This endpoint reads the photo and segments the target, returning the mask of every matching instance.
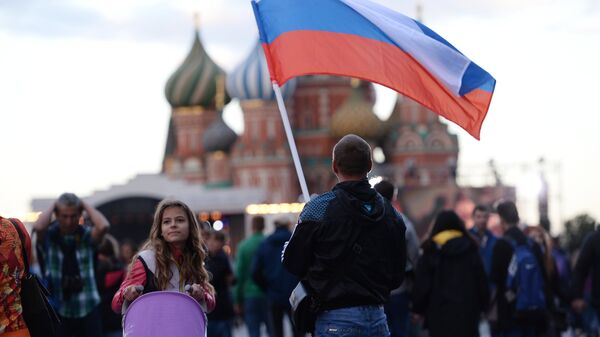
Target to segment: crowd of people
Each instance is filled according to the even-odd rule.
[[[332,169],[340,182],[330,191],[311,199],[305,206],[293,228],[290,218],[276,218],[274,231],[265,236],[265,217],[255,216],[251,221],[251,232],[236,248],[235,256],[228,255],[228,235],[197,219],[186,203],[175,200],[163,200],[157,207],[147,240],[139,249],[130,241],[119,243],[108,234],[110,223],[99,211],[72,193],[64,193],[34,222],[31,237],[20,220],[0,218],[0,335],[10,337],[29,337],[20,302],[20,285],[29,264],[31,273],[37,274],[49,290],[50,300],[61,320],[59,337],[122,337],[122,315],[139,295],[157,291],[175,291],[186,293],[196,301],[207,315],[206,333],[207,337],[231,337],[236,324],[243,323],[249,337],[284,337],[285,326],[290,326],[294,337],[309,333],[314,336],[475,337],[486,331],[492,337],[555,337],[568,331],[591,337],[598,336],[600,305],[600,230],[596,230],[583,244],[576,260],[567,255],[542,226],[522,226],[516,204],[511,201],[500,201],[493,207],[478,205],[473,209],[471,229],[452,209],[438,212],[425,238],[420,240],[412,223],[393,206],[396,187],[386,179],[371,188],[367,176],[372,167],[370,145],[358,136],[349,135],[342,138],[333,148]],[[491,212],[497,213],[503,233],[499,238],[487,228]]]

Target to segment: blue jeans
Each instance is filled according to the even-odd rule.
[[[244,319],[248,332],[249,337],[260,337],[260,333],[261,323],[267,327],[267,331],[269,331],[268,322],[267,307],[267,303],[266,298],[250,298],[244,300]]]
[[[324,312],[319,315],[316,320],[314,337],[390,337],[385,314],[382,306],[359,306],[353,307],[330,310]]]
[[[409,301],[409,295],[405,292],[391,295],[388,301],[384,306],[384,310],[386,315],[391,337],[408,337],[410,332]]]
[[[232,327],[231,320],[209,320],[207,323],[207,337],[232,337]]]

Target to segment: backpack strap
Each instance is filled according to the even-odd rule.
[[[155,274],[156,270],[156,256],[154,251],[150,249],[138,253],[138,257],[142,259],[144,265],[147,269],[149,271],[154,274]]]
[[[532,238],[526,237],[526,240],[524,244],[519,244],[516,239],[511,237],[506,237],[508,238],[505,238],[507,242],[509,242],[513,248],[515,248],[521,246],[526,246],[531,249],[533,249],[535,244],[535,243]]]
[[[143,261],[145,265],[150,272],[156,276],[156,255],[155,251],[151,249],[147,249],[139,253],[138,255]],[[180,286],[181,277],[180,272],[176,264],[170,263],[169,267],[171,271],[172,275],[171,279],[169,281],[170,289],[164,289],[167,290],[172,290],[182,292],[183,290]]]
[[[513,238],[510,237],[506,238],[506,239],[513,249],[514,251],[518,246],[522,246]],[[514,252],[513,253],[514,255]]]
[[[146,250],[139,252],[137,257],[143,265],[145,271],[146,279],[146,284],[143,290],[142,289],[142,294],[146,293],[149,285],[154,285],[154,280],[152,279],[154,276],[156,268],[156,264],[155,253],[153,250]],[[131,303],[127,300],[123,298],[123,303],[121,307],[121,314],[124,314]],[[150,290],[155,292],[155,289]]]
[[[518,268],[518,262],[517,251],[518,247],[524,245],[519,245],[514,238],[507,238],[507,240],[510,244],[513,249],[512,255],[508,265],[506,283],[505,285],[508,291],[509,290],[514,287],[513,283],[515,279]],[[508,296],[511,297],[513,296]]]

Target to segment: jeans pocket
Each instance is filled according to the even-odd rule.
[[[389,337],[390,335],[389,329],[387,323],[388,322],[385,322],[380,324],[373,327],[371,332],[369,336],[372,337]]]

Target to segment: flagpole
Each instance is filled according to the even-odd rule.
[[[284,128],[290,148],[293,160],[300,185],[302,192],[303,197],[305,202],[309,202],[310,197],[302,168],[292,132],[289,121],[288,115],[279,86],[276,81],[272,81],[272,86],[275,94]]]

